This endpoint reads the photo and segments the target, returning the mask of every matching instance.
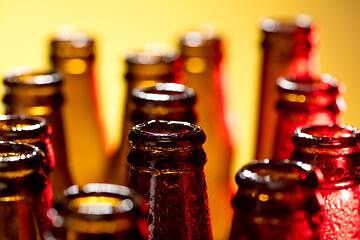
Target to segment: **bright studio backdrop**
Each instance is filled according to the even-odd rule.
[[[360,0],[308,0],[296,1],[274,0],[270,1],[262,0],[249,1],[239,0],[188,0],[176,1],[154,0],[150,1],[140,0],[135,1],[113,0],[63,0],[59,1],[39,0],[0,0],[0,73],[2,77],[7,69],[21,65],[29,65],[38,68],[49,66],[49,39],[58,25],[69,24],[94,35],[97,41],[97,75],[101,112],[104,123],[108,150],[116,145],[121,129],[122,119],[121,115],[125,90],[123,75],[124,70],[123,57],[127,50],[149,43],[158,42],[176,45],[177,36],[182,32],[203,23],[212,23],[223,36],[225,41],[225,65],[223,82],[225,99],[232,136],[236,147],[236,161],[233,167],[234,172],[242,165],[252,159],[257,111],[261,59],[259,20],[266,16],[291,16],[295,14],[308,14],[321,24],[321,70],[336,77],[346,85],[347,89],[344,97],[347,104],[347,111],[344,115],[344,123],[360,127],[360,83],[359,79],[360,63]],[[78,169],[72,169],[79,182],[86,182],[90,174],[92,179],[101,176],[96,170],[103,169],[104,160],[88,163],[84,158],[84,164],[91,164],[94,171],[85,173]]]

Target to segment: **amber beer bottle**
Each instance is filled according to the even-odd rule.
[[[336,78],[324,73],[320,78],[314,79],[310,78],[299,80],[297,78],[287,77],[282,77],[278,79],[277,84],[279,92],[279,98],[276,107],[278,111],[278,116],[275,133],[276,133],[273,140],[274,144],[273,157],[275,159],[286,159],[290,157],[294,147],[291,139],[294,131],[296,128],[310,125],[318,125],[339,124],[341,121],[341,112],[346,107],[340,93],[340,85]]]
[[[152,120],[152,121],[134,126],[129,133],[129,139],[132,146],[128,156],[128,162],[130,166],[129,186],[142,195],[148,204],[149,212],[146,218],[148,223],[149,239],[171,239],[175,240],[206,239],[212,239],[212,234],[208,204],[207,190],[204,170],[204,166],[206,162],[206,155],[202,146],[205,141],[205,135],[203,131],[200,127],[186,122],[174,121]]]
[[[360,216],[359,212],[360,204],[360,195],[359,174],[360,164],[359,160],[360,154],[360,131],[353,127],[349,126],[326,125],[328,126],[312,126],[299,128],[294,132],[293,141],[296,146],[291,158],[312,164],[322,172],[319,176],[320,184],[318,190],[322,197],[321,202],[322,208],[321,213],[323,218],[323,222],[320,226],[320,239],[325,240],[356,239],[360,239]]]
[[[231,204],[223,204],[231,202],[230,169],[233,149],[224,114],[225,115],[222,91],[222,57],[223,59],[222,46],[223,42],[220,36],[216,34],[211,26],[207,25],[198,30],[186,32],[180,39],[180,44],[181,54],[185,60],[182,75],[182,79],[186,85],[194,89],[198,99],[195,110],[198,115],[198,120],[197,124],[205,131],[207,138],[204,148],[207,154],[208,162],[205,168],[208,183],[209,201],[215,239],[223,239],[227,238],[230,229],[231,221],[228,216],[232,213]]]
[[[263,54],[260,87],[260,96],[258,122],[257,137],[255,159],[260,159],[271,158],[273,153],[273,141],[276,135],[275,128],[277,120],[277,114],[275,106],[278,97],[276,89],[276,81],[279,77],[291,75],[298,80],[310,78],[314,77],[317,78],[319,74],[319,66],[318,33],[316,25],[309,16],[303,15],[298,15],[297,17],[289,19],[274,19],[268,18],[263,20],[261,24],[262,34],[263,32],[262,49]]]
[[[131,119],[131,115],[135,107],[132,96],[132,91],[136,88],[142,88],[151,87],[159,83],[178,82],[178,73],[181,69],[181,64],[182,62],[178,50],[170,46],[162,44],[148,44],[141,48],[128,53],[125,60],[127,68],[125,77],[127,88],[124,110],[123,119],[122,132],[119,147],[113,155],[109,171],[114,172],[114,164],[120,163],[124,166],[129,149],[128,134],[130,130],[134,125]],[[110,175],[115,177],[115,179],[109,180],[113,183],[124,185],[128,185],[128,168],[125,163],[125,168],[122,168],[121,172],[114,173],[118,176],[116,176],[112,173]]]
[[[49,233],[51,227],[51,223],[46,215],[47,211],[51,206],[49,206],[49,197],[46,190],[48,182],[47,176],[44,172],[43,167],[47,160],[43,152],[35,146],[24,143],[5,142],[0,141],[0,182],[1,186],[0,195],[0,233],[1,239],[8,239],[31,240],[44,239],[44,236]]]
[[[61,91],[62,75],[55,71],[40,71],[38,72],[21,68],[15,69],[5,77],[4,82],[6,90],[3,100],[5,107],[6,114],[18,114],[39,116],[45,119],[49,126],[48,132],[51,133],[49,137],[54,149],[56,166],[51,172],[51,176],[54,194],[61,193],[64,189],[72,184],[71,176],[69,172],[63,127],[61,107],[63,102],[63,96]]]
[[[147,227],[144,216],[144,209],[142,209],[142,199],[131,190],[124,186],[109,184],[91,183],[83,186],[74,185],[65,190],[63,195],[54,200],[54,208],[50,210],[53,226],[52,237],[58,240],[147,240]]]
[[[130,123],[125,125],[129,127],[152,120],[172,120],[185,121],[191,123],[196,123],[196,115],[194,109],[194,105],[196,100],[195,95],[193,90],[181,84],[173,83],[159,83],[154,86],[143,88],[135,88],[132,92],[132,100],[134,107],[129,115],[130,119],[125,120]],[[121,145],[124,150],[124,157],[117,160],[111,168],[111,179],[115,182],[124,182],[128,183],[129,167],[126,156],[130,148],[130,142],[127,140]],[[131,128],[127,129],[124,129],[124,132],[130,132]]]
[[[315,191],[319,184],[314,168],[311,165],[297,161],[283,160],[285,161],[274,161],[264,160],[262,161],[254,161],[242,168],[236,175],[236,181],[238,185],[238,191],[233,201],[233,206],[235,210],[230,238],[232,240],[318,240],[318,226],[320,219],[319,212],[320,208]]]
[[[52,66],[62,72],[64,79],[63,92],[65,97],[64,110],[64,118],[66,137],[66,144],[70,161],[74,164],[74,169],[82,169],[82,173],[76,174],[78,182],[87,182],[91,177],[83,175],[84,172],[91,172],[92,181],[96,181],[101,180],[104,169],[100,168],[106,164],[88,164],[89,162],[105,161],[106,157],[105,152],[105,146],[100,117],[97,106],[98,102],[97,97],[95,71],[94,67],[95,53],[95,44],[93,39],[89,36],[81,32],[77,32],[69,26],[63,26],[59,28],[58,35],[53,38],[51,42],[51,60]],[[84,141],[84,133],[86,133],[86,141]],[[96,168],[90,166],[96,166]]]

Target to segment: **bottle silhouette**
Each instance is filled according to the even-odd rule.
[[[141,207],[141,198],[135,194],[128,188],[124,186],[108,184],[93,183],[82,186],[74,185],[65,190],[63,195],[54,200],[54,207],[50,212],[52,213],[51,218],[54,226],[51,236],[58,240],[143,240],[147,239],[147,227]]]
[[[320,207],[316,195],[316,189],[319,184],[314,169],[311,165],[295,161],[283,160],[285,161],[274,161],[265,160],[261,161],[254,161],[242,168],[236,175],[236,181],[238,185],[238,191],[233,201],[233,206],[235,210],[230,238],[230,240],[308,240],[318,240],[318,226],[320,219],[319,211]]]
[[[180,51],[185,61],[181,78],[184,83],[194,90],[198,100],[195,109],[198,116],[198,120],[197,124],[203,129],[207,136],[207,140],[204,145],[204,149],[207,154],[208,162],[205,169],[208,185],[209,200],[214,236],[215,239],[223,239],[227,238],[230,229],[231,221],[228,216],[232,213],[230,202],[232,194],[231,188],[230,171],[233,149],[227,125],[225,121],[225,116],[222,89],[222,57],[223,59],[222,46],[223,42],[220,36],[216,35],[210,25],[205,25],[197,31],[191,31],[184,33],[180,40]]]
[[[12,114],[38,116],[46,119],[49,126],[50,140],[53,146],[54,150],[56,166],[51,172],[51,176],[54,194],[60,193],[66,188],[72,184],[72,182],[69,170],[66,150],[61,108],[63,101],[63,96],[61,91],[62,79],[62,75],[58,72],[52,70],[48,71],[35,71],[23,68],[17,68],[12,70],[5,76],[4,83],[6,91],[3,100],[5,107],[6,114]]]
[[[277,120],[277,113],[275,107],[278,96],[276,90],[276,81],[279,77],[291,75],[298,80],[312,78],[317,78],[319,74],[319,66],[318,33],[316,25],[309,16],[303,15],[299,15],[294,18],[288,19],[275,19],[268,18],[263,20],[261,24],[262,34],[263,32],[262,49],[263,54],[260,87],[260,96],[257,135],[257,140],[255,150],[255,159],[259,159],[272,158],[273,150],[273,141],[276,135],[275,128]]]
[[[204,166],[206,162],[206,155],[202,147],[205,140],[205,135],[201,128],[195,125],[185,122],[174,121],[152,120],[152,121],[134,126],[129,133],[129,138],[132,147],[128,156],[128,162],[130,166],[129,187],[132,188],[143,196],[148,205],[149,212],[146,217],[149,228],[149,239],[171,239],[175,240],[200,239],[212,239],[212,235],[208,205],[207,191],[204,170]]]
[[[360,152],[359,148],[360,138],[360,133],[356,128],[349,126],[325,125],[327,126],[312,126],[299,128],[294,132],[293,140],[295,148],[291,158],[313,164],[320,171],[319,178],[320,184],[318,191],[321,196],[321,212],[323,221],[320,227],[320,239],[324,240],[333,239],[360,239],[360,216],[358,210],[360,206],[359,172],[360,166],[359,160]]]
[[[47,162],[45,155],[40,149],[32,145],[24,143],[4,142],[0,140],[0,166],[1,170],[0,179],[1,188],[0,193],[0,227],[1,239],[8,239],[31,240],[44,239],[43,237],[48,234],[51,228],[51,223],[46,215],[47,211],[51,206],[49,205],[51,198],[48,194],[47,188],[48,184],[47,176],[44,172],[43,168]]]
[[[108,172],[113,172],[109,175],[116,178],[110,180],[110,182],[123,185],[128,185],[128,169],[126,161],[127,155],[129,151],[129,147],[128,134],[130,130],[134,125],[131,119],[131,115],[134,110],[135,106],[132,99],[132,91],[136,88],[141,88],[152,87],[158,83],[178,82],[178,73],[181,69],[180,67],[182,62],[178,51],[174,48],[163,44],[146,44],[143,48],[133,51],[126,56],[126,62],[127,68],[125,78],[127,84],[127,88],[123,118],[122,134],[119,147],[113,155]],[[118,167],[113,166],[120,162],[120,172],[114,173],[115,168],[117,172]]]
[[[341,121],[341,111],[345,110],[345,105],[340,93],[340,85],[335,78],[327,74],[323,74],[319,79],[307,79],[299,80],[295,78],[287,77],[282,77],[278,79],[277,84],[279,92],[279,98],[276,107],[278,111],[278,117],[273,141],[274,145],[273,156],[274,159],[289,159],[294,148],[291,138],[296,128],[311,125],[318,125],[339,124]]]
[[[123,126],[128,126],[128,129],[124,129],[124,133],[129,132],[134,125],[153,120],[171,120],[184,121],[192,123],[196,123],[196,115],[194,111],[194,106],[196,99],[193,90],[181,84],[173,83],[159,83],[154,86],[143,88],[135,88],[132,92],[132,101],[134,106],[132,110],[129,114],[129,119],[124,119],[127,123]],[[130,143],[128,140],[124,141],[121,146],[121,156],[124,156],[116,160],[110,170],[110,179],[114,182],[123,182],[128,183],[129,167],[127,160],[127,155],[130,149]]]
[[[81,169],[82,171],[76,174],[76,182],[83,183],[101,180],[104,169],[93,169],[89,163],[98,161],[105,162],[106,159],[104,138],[102,134],[102,130],[100,117],[97,106],[97,99],[95,71],[94,67],[95,63],[95,44],[93,39],[89,36],[81,32],[77,32],[72,28],[68,26],[64,26],[59,28],[58,34],[51,41],[50,57],[52,66],[60,71],[64,76],[63,93],[65,97],[64,110],[64,123],[66,134],[66,142],[70,161],[74,164],[74,169]],[[85,172],[91,172],[91,174],[84,175]],[[84,135],[86,132],[86,141],[84,141]]]

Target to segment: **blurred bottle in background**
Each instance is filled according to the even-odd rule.
[[[159,83],[154,86],[143,88],[135,88],[132,92],[132,100],[134,107],[129,114],[130,119],[124,119],[129,123],[125,126],[132,127],[138,124],[152,120],[169,120],[185,121],[191,123],[196,123],[196,115],[194,110],[194,106],[196,99],[193,90],[181,84],[173,83]],[[111,165],[109,173],[110,178],[110,182],[120,183],[121,182],[128,184],[129,168],[127,161],[127,155],[130,149],[130,142],[126,139],[122,144],[123,153],[122,157],[115,160],[113,165]],[[130,132],[131,128],[122,130],[125,132]]]
[[[319,44],[319,33],[316,25],[309,16],[303,15],[298,15],[297,17],[289,19],[275,19],[267,18],[262,21],[261,26],[263,35],[262,48],[263,54],[260,87],[260,94],[257,136],[257,140],[255,150],[255,159],[259,159],[272,158],[273,150],[273,142],[275,138],[275,129],[277,118],[277,114],[275,106],[278,96],[276,89],[276,81],[279,77],[291,75],[298,80],[312,78],[316,78],[320,71],[320,64],[318,44]]]
[[[193,240],[197,239],[208,240],[212,239],[212,233],[210,220],[206,182],[204,171],[204,166],[207,160],[206,155],[202,146],[205,141],[205,135],[203,131],[200,127],[186,122],[176,121],[153,120],[134,126],[129,133],[129,139],[131,143],[131,149],[128,156],[128,162],[130,166],[129,187],[132,188],[143,196],[149,207],[149,212],[146,217],[149,228],[149,239],[158,240],[166,239],[181,240]]]
[[[345,104],[340,93],[340,84],[337,79],[327,74],[323,74],[320,78],[315,79],[309,78],[305,79],[301,79],[289,77],[282,77],[278,79],[277,84],[279,95],[276,107],[278,112],[278,117],[275,129],[275,133],[273,141],[274,145],[274,149],[272,155],[274,159],[289,159],[294,149],[292,141],[292,135],[296,128],[311,125],[318,125],[339,124],[341,121],[341,114],[345,108]]]
[[[231,188],[230,171],[233,149],[228,129],[225,120],[225,116],[222,87],[222,60],[223,56],[222,49],[222,39],[216,35],[212,26],[208,25],[204,25],[196,31],[191,31],[184,33],[180,39],[180,46],[181,54],[185,60],[182,75],[182,81],[194,90],[198,100],[195,109],[198,116],[198,120],[197,124],[203,129],[207,137],[204,147],[207,156],[208,162],[205,168],[207,178],[210,208],[212,219],[213,230],[215,239],[226,239],[230,230],[231,220],[229,217],[232,213],[231,204],[230,205],[232,195]]]
[[[168,45],[160,44],[148,44],[143,47],[130,53],[126,57],[126,64],[127,68],[125,76],[127,88],[123,118],[122,135],[121,133],[120,145],[116,152],[112,156],[108,171],[110,174],[110,182],[123,185],[128,185],[128,174],[127,157],[130,147],[128,136],[130,130],[134,125],[131,116],[136,107],[133,101],[132,91],[136,88],[154,87],[158,83],[179,82],[178,77],[182,62],[178,50]]]
[[[359,212],[360,202],[360,192],[359,177],[360,163],[359,159],[360,155],[360,151],[359,147],[360,141],[360,134],[359,130],[353,127],[344,125],[340,126],[334,125],[324,125],[322,126],[312,126],[299,128],[295,131],[293,139],[295,149],[291,158],[312,164],[317,168],[321,174],[318,174],[320,185],[318,191],[321,196],[320,200],[323,221],[320,226],[320,240],[360,239],[360,216]]]
[[[8,74],[4,77],[5,93],[3,100],[5,107],[6,114],[30,115],[39,116],[45,119],[49,126],[49,137],[54,149],[55,157],[55,167],[51,173],[54,194],[62,192],[66,188],[72,185],[72,178],[69,170],[63,124],[62,106],[63,102],[63,96],[61,91],[62,81],[62,76],[59,72],[53,71],[34,71],[27,68],[20,67],[9,70]]]
[[[46,165],[47,161],[43,152],[38,148],[33,145],[24,143],[4,142],[0,141],[0,170],[1,168],[0,181],[1,186],[0,195],[0,229],[1,239],[44,239],[51,229],[51,223],[46,214],[51,205],[49,205],[51,198],[46,190],[48,185],[48,178],[43,169]]]
[[[81,171],[79,174],[75,174],[76,182],[85,183],[83,179],[85,173],[87,174],[86,178],[88,182],[91,175],[91,181],[97,181],[101,180],[104,169],[92,169],[89,162],[102,161],[106,166],[105,144],[101,124],[100,114],[98,112],[98,103],[96,85],[95,66],[95,44],[93,39],[89,36],[81,32],[77,32],[70,26],[62,26],[58,29],[57,34],[51,41],[50,56],[52,66],[62,72],[64,76],[64,81],[63,92],[65,100],[64,105],[64,123],[66,134],[66,141],[69,158],[75,169]]]
[[[147,240],[147,225],[145,221],[143,210],[141,207],[141,198],[128,188],[123,186],[108,184],[91,183],[81,187],[74,185],[65,190],[64,195],[54,200],[54,208],[49,211],[53,224],[53,230],[52,234],[48,236],[48,239],[65,240]]]
[[[232,226],[230,240],[319,240],[318,229],[320,218],[320,207],[316,195],[316,189],[319,185],[315,170],[311,165],[296,161],[273,161],[265,160],[263,161],[254,161],[242,168],[236,175],[236,181],[238,185],[238,191],[233,201],[233,206],[235,210]]]

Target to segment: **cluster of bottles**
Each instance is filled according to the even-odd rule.
[[[92,239],[229,239],[233,240],[280,239],[360,239],[360,193],[359,176],[360,132],[354,127],[340,125],[339,113],[343,110],[340,83],[329,75],[316,75],[317,60],[316,35],[312,21],[304,15],[290,21],[267,19],[263,21],[264,43],[264,60],[262,76],[258,142],[255,160],[245,166],[236,173],[237,193],[232,192],[230,170],[233,149],[224,117],[221,82],[222,39],[208,28],[186,32],[179,40],[179,49],[162,45],[149,45],[128,55],[126,59],[127,71],[125,76],[127,87],[121,144],[109,157],[105,154],[96,106],[94,71],[94,40],[81,33],[66,32],[51,41],[51,58],[54,70],[43,72],[15,69],[4,78],[6,92],[3,100],[7,115],[0,116],[0,239],[65,239],[69,240]],[[108,162],[102,183],[75,184],[68,164],[81,159]],[[82,166],[83,171],[88,171],[89,166]]]

